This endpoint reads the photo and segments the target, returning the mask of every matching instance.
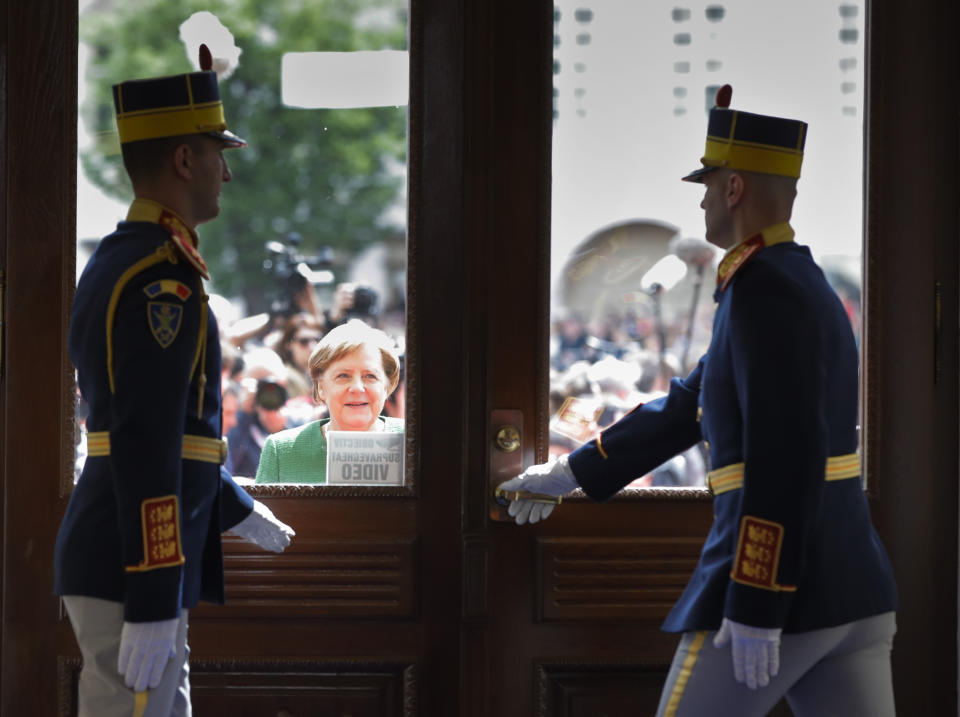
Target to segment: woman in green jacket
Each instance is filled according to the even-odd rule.
[[[257,484],[280,483],[306,483],[321,484],[326,482],[327,431],[361,431],[404,432],[404,419],[381,415],[386,398],[397,388],[399,376],[399,361],[392,339],[385,333],[355,319],[329,331],[316,347],[310,357],[309,364],[315,398],[327,405],[329,417],[270,435],[263,448],[255,480]]]

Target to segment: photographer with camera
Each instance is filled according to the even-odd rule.
[[[353,281],[340,283],[335,289],[331,307],[320,309],[315,287],[319,285],[330,286],[333,282],[333,249],[328,246],[321,247],[315,255],[307,255],[301,252],[302,235],[292,231],[282,240],[272,240],[265,243],[267,255],[263,262],[263,270],[273,280],[273,288],[267,295],[269,320],[267,330],[283,330],[291,316],[303,313],[313,315],[323,322],[325,332],[352,319],[359,319],[371,326],[378,327],[379,303],[380,298],[376,290],[367,285]]]
[[[252,410],[248,413],[241,413],[238,418],[238,424],[228,433],[228,452],[226,466],[228,472],[235,476],[251,477],[255,475],[263,446],[268,436],[286,428],[286,420],[282,409],[288,398],[287,390],[279,378],[271,376],[257,380]]]
[[[263,271],[273,279],[274,289],[268,293],[269,311],[272,325],[276,326],[296,313],[308,313],[320,319],[324,319],[324,313],[319,309],[314,284],[330,284],[333,280],[333,273],[329,270],[333,263],[333,251],[331,247],[321,247],[318,254],[310,256],[300,252],[302,237],[298,232],[290,232],[283,241],[273,240],[266,242],[267,257],[263,260]]]
[[[338,285],[334,293],[333,306],[330,310],[324,310],[323,315],[326,320],[328,330],[345,323],[352,319],[358,319],[375,328],[379,328],[378,316],[379,312],[379,295],[374,289],[366,285],[354,282],[344,282]]]

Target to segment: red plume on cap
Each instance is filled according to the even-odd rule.
[[[724,84],[718,91],[716,97],[716,107],[721,108],[729,108],[732,97],[732,87],[728,84]]]
[[[202,71],[210,71],[213,67],[213,62],[212,55],[209,49],[205,44],[201,44],[199,48],[199,66]]]

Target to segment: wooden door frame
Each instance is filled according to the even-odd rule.
[[[0,379],[0,488],[3,494],[0,605],[0,715],[70,713],[70,677],[78,665],[74,637],[53,593],[53,554],[55,537],[67,498],[60,489],[72,482],[73,379],[67,358],[66,331],[75,277],[77,7],[54,0],[20,3],[9,0],[0,7],[0,164],[6,193],[0,208],[0,265],[6,276],[5,374]],[[410,221],[421,247],[411,255],[410,294],[418,296],[418,324],[424,328],[414,337],[417,360],[410,381],[423,387],[408,420],[425,426],[414,462],[417,476],[415,495],[390,499],[402,523],[414,526],[416,545],[412,579],[422,586],[430,574],[438,588],[417,594],[410,619],[390,625],[398,640],[380,646],[381,651],[411,655],[413,669],[403,676],[416,681],[402,705],[402,714],[455,714],[459,708],[460,526],[458,509],[464,477],[465,412],[464,381],[466,314],[463,277],[461,129],[462,3],[457,0],[416,0],[416,36],[410,42],[422,44],[421,83],[412,83],[418,115],[411,118],[411,173],[424,178],[424,190],[411,196]],[[220,627],[228,641],[212,647],[210,623],[195,622],[191,638],[201,658],[243,645],[238,657],[249,662],[257,655],[257,641],[270,633],[261,626],[250,633],[243,620],[223,620]],[[310,650],[302,642],[324,634],[350,636],[351,630],[384,631],[386,625],[309,621],[284,628],[289,635],[302,627],[300,643],[281,664],[297,669],[297,654]],[[352,654],[345,650],[343,664],[351,665]]]
[[[54,542],[64,502],[60,492],[61,478],[73,472],[65,457],[72,454],[72,376],[66,367],[66,330],[74,277],[77,62],[77,10],[69,4],[49,1],[31,3],[3,2],[0,18],[0,172],[5,195],[0,212],[0,260],[6,275],[3,375],[0,379],[0,430],[2,434],[0,485],[3,497],[2,606],[2,645],[0,649],[0,714],[54,714],[57,701],[54,687],[58,666],[49,662],[51,642],[58,646],[63,637],[58,600],[52,593],[52,561]]]
[[[951,40],[958,27],[957,6],[932,0],[910,6],[890,0],[874,0],[869,7],[867,156],[867,228],[870,244],[866,256],[865,394],[867,402],[866,457],[875,520],[893,563],[901,597],[893,658],[897,705],[903,714],[945,714],[957,711],[958,455],[958,291],[960,228],[957,209],[958,99],[953,90],[959,51]]]
[[[902,597],[894,659],[897,700],[903,712],[931,714],[956,711],[957,668],[958,338],[957,96],[951,91],[958,54],[952,40],[958,25],[957,7],[932,0],[912,4],[875,0],[870,6],[868,177],[870,250],[867,261],[866,390],[871,408],[866,436],[874,514],[895,566]],[[0,715],[55,714],[57,696],[51,688],[58,665],[46,663],[45,643],[53,639],[58,653],[69,652],[71,639],[51,591],[53,543],[65,499],[59,493],[60,478],[72,470],[63,448],[70,435],[72,402],[64,369],[66,322],[74,273],[76,11],[55,0],[5,1],[0,12],[0,162],[5,192],[0,209],[0,267],[5,273],[4,373],[0,379],[0,489],[3,493],[0,676]],[[432,677],[483,673],[483,659],[506,646],[482,644],[486,623],[501,607],[485,605],[483,595],[484,549],[488,528],[475,516],[475,499],[486,494],[486,476],[471,459],[485,454],[490,404],[484,356],[500,349],[481,336],[488,324],[471,322],[470,306],[480,303],[490,267],[470,269],[470,257],[489,236],[487,218],[503,209],[482,192],[502,178],[484,173],[542,161],[537,154],[504,157],[505,145],[483,125],[494,122],[504,131],[529,108],[517,95],[485,108],[486,91],[498,96],[495,75],[478,88],[464,83],[481,54],[498,48],[495,21],[467,31],[463,17],[515,18],[508,0],[448,2],[425,0],[424,34],[441,52],[424,67],[430,94],[424,104],[423,172],[451,188],[415,209],[426,241],[439,243],[438,255],[421,263],[420,271],[447,271],[440,287],[444,300],[425,300],[424,325],[450,326],[450,354],[420,356],[423,378],[446,388],[422,395],[419,418],[449,414],[449,395],[462,413],[435,433],[423,431],[420,452],[422,526],[437,516],[462,537],[457,545],[431,540],[421,554],[424,564],[441,565],[462,580],[459,594],[424,598],[423,609],[441,611],[432,638],[447,646],[426,661]],[[456,684],[439,702],[421,705],[421,714],[486,714],[476,693],[501,686],[465,689]],[[532,195],[549,188],[549,168],[537,164],[540,180],[523,202],[511,205],[527,226],[543,228],[542,208]],[[541,62],[538,48],[516,49],[515,62]],[[541,12],[523,13],[524,22],[540,22]],[[442,634],[453,625],[461,626],[456,638]],[[465,106],[475,115],[464,132]]]

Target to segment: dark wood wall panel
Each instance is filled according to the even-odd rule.
[[[234,717],[262,717],[266,715],[284,717],[413,717],[417,712],[416,667],[412,662],[386,663],[382,662],[350,661],[339,663],[269,661],[191,662],[191,681],[194,713],[199,714],[222,714]]]
[[[542,538],[536,541],[538,585],[538,619],[543,620],[604,620],[659,621],[664,618],[685,587],[696,565],[702,543],[702,536],[683,538]]]
[[[486,542],[474,540],[463,540],[463,585],[462,589],[463,601],[462,613],[465,620],[474,620],[486,617],[488,612],[487,596],[488,592],[488,571],[489,547]]]
[[[413,717],[417,714],[417,671],[414,661],[351,660],[332,662],[268,660],[190,660],[193,713],[201,715],[229,715],[235,717]],[[60,657],[58,667],[58,717],[74,717],[77,713],[77,689],[80,667],[80,659]]]
[[[604,664],[588,663],[538,664],[535,669],[537,688],[536,692],[535,715],[539,717],[617,717],[631,715],[653,715],[656,711],[662,686],[670,664],[649,662]]]
[[[332,540],[298,536],[283,555],[265,552],[235,537],[224,536],[226,593],[227,604],[222,606],[199,605],[191,614],[197,618],[225,619],[246,617],[261,618],[273,614],[284,619],[305,617],[412,619],[416,613],[416,538],[404,538],[377,540]]]
[[[80,657],[68,657],[60,655],[57,661],[57,717],[74,717],[78,711],[78,702],[77,695],[79,675],[82,663]]]

